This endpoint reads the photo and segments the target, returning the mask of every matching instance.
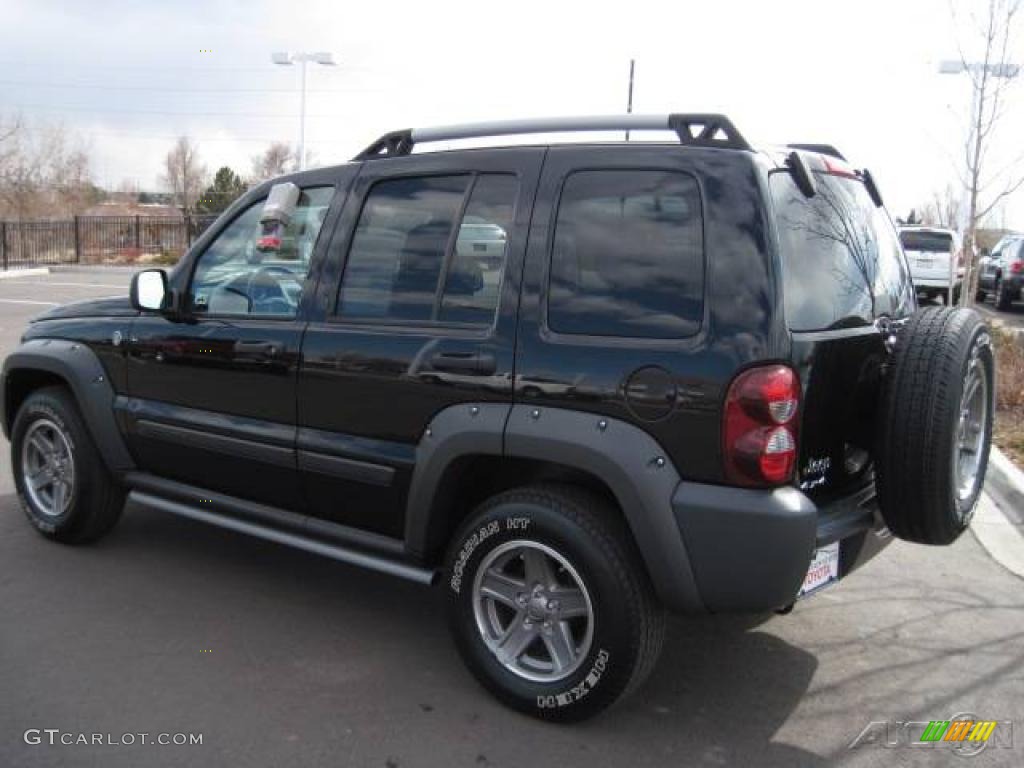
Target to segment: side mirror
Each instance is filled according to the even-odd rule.
[[[130,288],[130,300],[134,309],[145,311],[158,311],[164,309],[168,294],[168,281],[166,271],[159,269],[143,270],[133,276]]]

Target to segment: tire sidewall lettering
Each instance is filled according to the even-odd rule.
[[[596,688],[608,667],[610,652],[602,648],[597,651],[593,664],[581,681],[562,693],[537,695],[536,704],[539,709],[551,709],[564,707],[580,701]]]
[[[524,532],[528,530],[532,522],[529,517],[521,516],[510,516],[500,520],[493,520],[474,530],[463,540],[449,580],[449,586],[455,594],[460,594],[465,569],[473,554],[480,545],[492,537],[504,531],[513,531]]]

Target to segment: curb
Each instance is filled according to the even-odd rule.
[[[971,528],[976,539],[995,561],[1019,577],[1024,578],[1024,499],[1024,473],[1013,464],[997,447],[992,445],[984,492],[980,500]]]
[[[102,274],[102,273],[115,274],[133,274],[143,269],[147,269],[147,265],[129,266],[131,265],[62,265],[51,267],[49,271],[53,273]]]
[[[0,279],[15,278],[27,276],[44,275],[49,274],[51,270],[46,267],[40,267],[38,268],[18,268],[7,270],[0,270]]]

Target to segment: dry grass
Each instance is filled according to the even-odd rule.
[[[1020,466],[1024,467],[1024,335],[1016,334],[994,328],[993,336],[995,345],[997,370],[996,377],[997,388],[995,422],[993,438],[996,444]]]

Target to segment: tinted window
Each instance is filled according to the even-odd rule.
[[[945,253],[949,254],[952,249],[952,236],[946,233],[905,230],[899,233],[899,238],[905,250]]]
[[[799,191],[788,172],[775,172],[769,177],[779,234],[787,323],[792,330],[822,330],[870,323],[879,316],[903,317],[914,310],[914,293],[896,233],[884,209],[874,205],[860,180],[821,174],[817,175],[818,194],[808,199]]]
[[[340,292],[338,313],[348,318],[486,324],[494,318],[503,271],[508,234],[512,221],[517,184],[515,177],[498,175],[458,176],[396,179],[377,183],[367,197],[352,242]],[[452,233],[467,194],[470,195],[463,220],[454,239]]]
[[[296,209],[282,235],[280,248],[273,251],[260,251],[256,246],[261,234],[260,218],[265,201],[256,202],[234,219],[210,244],[198,259],[190,290],[190,299],[194,311],[220,315],[256,315],[290,317],[296,314],[303,283],[308,272],[313,249],[329,207],[334,190],[331,186],[302,190]]]
[[[563,188],[556,221],[548,293],[547,324],[559,333],[652,338],[680,338],[697,332],[703,312],[703,250],[700,200],[696,182],[686,174],[664,171],[609,170],[577,172],[568,177]]]
[[[487,324],[491,322],[498,304],[508,236],[512,223],[518,186],[517,180],[511,176],[479,176],[473,190],[455,244],[455,248],[446,277],[439,317],[443,321]]]

